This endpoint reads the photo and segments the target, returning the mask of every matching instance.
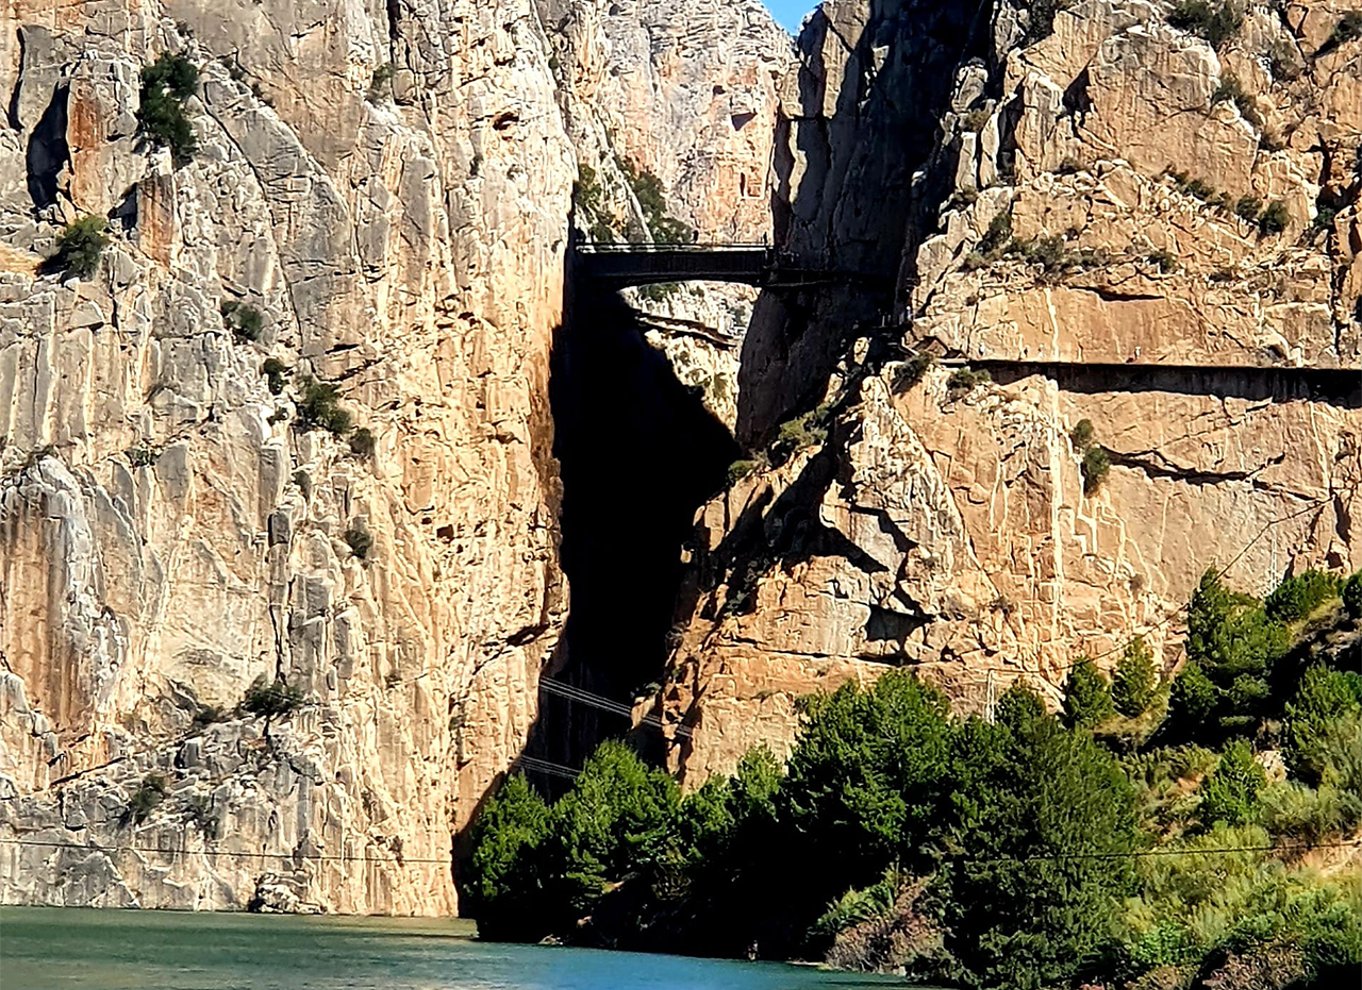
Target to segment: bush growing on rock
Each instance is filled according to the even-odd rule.
[[[300,397],[298,404],[298,422],[304,430],[324,429],[338,436],[347,433],[352,427],[351,414],[340,406],[338,389],[335,385],[304,375],[299,382]]]
[[[376,443],[374,435],[368,428],[361,427],[355,430],[349,437],[349,445],[351,453],[360,458],[369,458],[374,454]]]
[[[901,394],[908,391],[920,383],[937,361],[931,353],[919,353],[913,355],[895,369],[892,380],[891,389],[895,394]]]
[[[1274,200],[1266,206],[1258,220],[1261,232],[1265,235],[1278,234],[1284,231],[1289,225],[1291,218],[1290,214],[1283,202]]]
[[[956,397],[972,391],[977,387],[991,383],[992,379],[990,373],[985,370],[976,371],[968,368],[961,368],[952,372],[947,379],[946,385],[948,396]]]
[[[1244,195],[1235,203],[1235,211],[1236,215],[1248,222],[1253,224],[1257,223],[1262,212],[1262,202],[1259,197],[1252,195]]]
[[[1110,457],[1105,448],[1097,444],[1088,447],[1084,452],[1081,464],[1084,494],[1090,496],[1096,493],[1109,475],[1111,465]]]
[[[362,561],[367,559],[374,545],[374,539],[370,533],[356,525],[349,528],[344,535],[344,540],[354,556]]]
[[[1305,618],[1326,602],[1337,597],[1341,589],[1339,580],[1334,576],[1312,568],[1299,575],[1286,578],[1269,594],[1264,603],[1267,616],[1278,622],[1293,622]]]
[[[301,706],[303,699],[301,690],[288,684],[280,677],[271,682],[262,675],[255,679],[247,689],[242,705],[242,709],[252,714],[269,718],[288,714],[296,710]]]
[[[1332,51],[1342,45],[1362,38],[1362,10],[1352,10],[1344,13],[1325,42],[1316,53],[1316,57]]]
[[[130,799],[124,815],[124,823],[141,824],[150,814],[153,809],[163,802],[168,790],[168,783],[162,774],[154,773],[144,778]]]
[[[259,310],[252,306],[229,300],[221,305],[220,312],[225,324],[238,342],[257,342],[261,339],[263,328],[263,318]]]
[[[107,223],[102,217],[88,215],[71,222],[56,239],[57,252],[50,264],[53,269],[83,279],[91,277],[97,271],[104,251],[110,240],[107,231]]]
[[[287,365],[275,358],[266,358],[262,365],[261,371],[266,380],[267,387],[271,394],[277,395],[282,393],[286,380],[286,375],[289,370]]]
[[[1084,418],[1079,421],[1070,432],[1070,438],[1073,448],[1078,451],[1084,451],[1092,444],[1095,434],[1095,429],[1091,420]]]
[[[191,160],[197,149],[197,140],[184,108],[184,102],[195,94],[198,83],[198,69],[182,55],[163,53],[153,64],[144,67],[141,73],[141,106],[138,114],[141,132],[155,145],[170,148],[176,166],[183,166]]]
[[[1179,29],[1198,35],[1218,49],[1238,34],[1244,24],[1244,12],[1236,5],[1230,2],[1213,4],[1207,0],[1180,0],[1168,17],[1169,24]]]

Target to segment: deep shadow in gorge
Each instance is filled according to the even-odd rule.
[[[678,380],[665,356],[646,342],[637,315],[616,293],[570,282],[564,321],[555,338],[549,391],[563,488],[561,562],[570,584],[570,609],[564,635],[545,676],[630,705],[637,690],[660,678],[666,659],[665,641],[682,575],[681,544],[691,533],[696,508],[723,486],[728,466],[740,453],[728,429],[706,409],[699,395]],[[538,719],[525,752],[540,759],[579,768],[602,739],[624,736],[631,728],[630,718],[542,692]],[[657,754],[661,739],[646,727],[634,735],[641,751]],[[536,783],[551,792],[562,782],[536,778]]]

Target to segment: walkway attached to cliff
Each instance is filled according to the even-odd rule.
[[[574,275],[611,289],[687,281],[715,281],[741,283],[764,288],[795,287],[861,280],[865,277],[853,273],[816,270],[799,266],[792,256],[764,244],[738,242],[655,243],[574,241],[571,246],[572,258],[570,268]]]

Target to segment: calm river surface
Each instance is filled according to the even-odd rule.
[[[780,965],[476,942],[469,938],[467,923],[440,920],[274,916],[36,908],[0,908],[0,990],[241,990],[263,988],[298,990],[850,990],[892,986],[894,981]]]

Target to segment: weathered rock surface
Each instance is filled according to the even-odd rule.
[[[1345,8],[1324,2],[1253,8],[1238,36],[1220,51],[1166,23],[1164,7],[1135,0],[1081,0],[1058,11],[1049,33],[1007,3],[964,10],[963,50],[950,54],[919,39],[944,38],[937,6],[833,1],[803,33],[798,92],[785,100],[790,133],[775,155],[791,243],[802,253],[863,274],[897,268],[899,294],[866,304],[856,289],[793,300],[761,300],[746,342],[738,414],[740,437],[779,464],[744,477],[700,514],[670,681],[658,700],[666,719],[693,727],[672,746],[672,763],[692,783],[729,768],[749,745],[793,739],[795,696],[909,663],[943,686],[964,709],[977,709],[1019,676],[1056,698],[1068,665],[1085,653],[1107,666],[1130,636],[1145,635],[1170,671],[1179,659],[1180,609],[1206,566],[1227,565],[1229,581],[1259,593],[1289,571],[1312,565],[1352,571],[1362,564],[1362,330],[1359,300],[1359,175],[1351,166],[1362,136],[1355,98],[1362,42],[1321,49]],[[968,386],[952,367],[927,370],[917,382],[903,350],[994,361],[995,381]],[[1085,418],[1112,461],[1108,477],[1088,493],[1070,432]],[[879,133],[896,133],[907,152],[891,176],[866,158]],[[920,92],[941,123],[925,126],[893,96]],[[1240,216],[1274,202],[1285,211],[1282,231]],[[938,68],[948,87],[905,90],[904,78]],[[1325,385],[1290,368],[1345,368]],[[1233,74],[1244,95],[1221,99]]]
[[[522,747],[537,710],[537,675],[561,633],[567,594],[557,555],[558,476],[548,406],[549,351],[563,300],[562,265],[576,165],[603,170],[602,145],[585,144],[555,76],[616,79],[622,57],[591,32],[635,37],[664,4],[609,16],[603,3],[583,3],[582,50],[601,53],[590,65],[565,54],[531,1],[378,4],[99,0],[77,5],[21,0],[0,12],[0,86],[13,110],[0,135],[0,800],[0,900],[61,904],[413,913],[452,912],[451,840]],[[696,221],[752,224],[766,198],[754,191],[720,209],[716,189],[737,163],[762,182],[763,124],[734,128],[729,107],[688,136],[701,143],[722,123],[742,138],[674,169],[666,153],[681,104],[634,101],[686,50],[683,90],[714,67],[769,85],[752,46],[736,52],[697,36],[628,51],[638,86],[602,89],[619,121]],[[187,104],[200,149],[184,168],[137,135],[140,69],[166,50],[199,64],[202,84]],[[38,273],[63,223],[83,213],[113,214],[113,238],[99,273],[85,280]],[[342,407],[375,438],[373,453],[323,429],[304,430],[306,375],[336,385]],[[278,676],[303,692],[299,710],[269,719],[238,708],[251,682]],[[235,339],[219,309],[227,301],[253,306],[264,318],[259,341]],[[716,3],[711,32],[737,36]]]

